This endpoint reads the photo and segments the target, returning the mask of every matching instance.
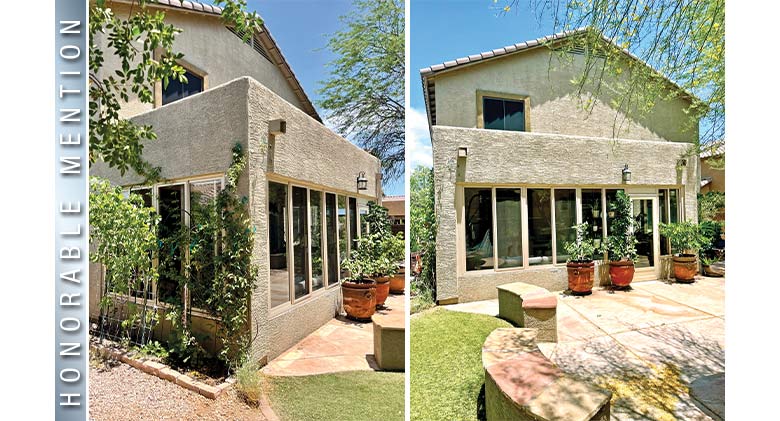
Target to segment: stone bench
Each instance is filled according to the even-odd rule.
[[[405,365],[405,323],[404,314],[398,310],[387,314],[374,314],[372,317],[373,326],[374,356],[377,363],[382,370],[399,371],[404,371]]]
[[[498,286],[499,317],[509,321],[519,327],[535,328],[539,330],[537,340],[541,342],[557,342],[557,319],[556,315],[557,301],[556,296],[545,289],[540,287],[520,282],[516,282]]]
[[[611,392],[586,382],[578,380],[564,373],[541,353],[535,341],[538,331],[534,329],[518,328],[500,328],[493,331],[485,340],[482,350],[482,360],[485,373],[485,407],[487,420],[525,420],[532,421],[549,420],[584,421],[589,420],[608,421],[610,417],[610,406]]]

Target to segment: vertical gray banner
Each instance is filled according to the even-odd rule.
[[[88,34],[87,5],[86,0],[57,0],[55,4],[55,166],[55,298],[55,419],[60,420],[87,420],[88,343],[88,227],[87,214],[88,164],[88,135],[87,130],[88,116],[87,63],[88,57],[87,38]]]

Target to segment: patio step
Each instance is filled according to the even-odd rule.
[[[485,404],[487,420],[549,420],[584,421],[589,420],[608,421],[610,417],[610,406],[611,392],[567,375],[541,353],[536,343],[537,329],[513,328],[500,328],[495,330],[486,338],[482,350],[482,359],[485,372]]]
[[[535,328],[539,331],[536,339],[541,342],[557,342],[557,300],[556,295],[543,288],[520,282],[516,282],[498,286],[499,317],[509,321],[519,327]]]

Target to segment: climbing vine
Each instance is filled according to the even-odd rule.
[[[248,198],[238,193],[237,184],[246,166],[246,160],[241,144],[236,144],[232,151],[232,162],[227,172],[225,187],[212,199],[194,193],[191,199],[190,223],[188,227],[183,225],[176,234],[161,240],[163,254],[177,250],[187,250],[188,257],[182,266],[184,270],[171,270],[165,274],[178,281],[178,290],[183,298],[172,303],[168,316],[174,327],[173,336],[170,341],[172,354],[186,364],[191,359],[200,358],[200,351],[190,327],[191,321],[189,317],[193,307],[203,310],[220,320],[217,324],[217,340],[223,345],[217,356],[229,368],[235,369],[245,360],[251,340],[248,327],[249,301],[254,288],[258,269],[251,261],[254,232],[248,210]]]

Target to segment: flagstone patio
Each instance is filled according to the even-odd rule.
[[[374,357],[373,326],[371,322],[359,323],[340,316],[333,319],[272,361],[262,369],[263,373],[273,376],[301,376],[348,371],[365,370],[380,370]],[[385,304],[386,309],[378,310],[380,314],[405,313],[405,300],[404,295],[389,295]]]
[[[692,284],[681,284],[658,281],[636,282],[631,291],[612,291],[597,287],[590,296],[578,297],[561,294],[557,311],[558,343],[539,343],[540,350],[566,372],[590,381],[598,381],[613,390],[616,396],[613,401],[612,418],[618,420],[657,419],[719,420],[724,418],[725,327],[724,308],[725,278],[701,278]],[[497,299],[446,306],[449,310],[469,312],[498,316]]]

